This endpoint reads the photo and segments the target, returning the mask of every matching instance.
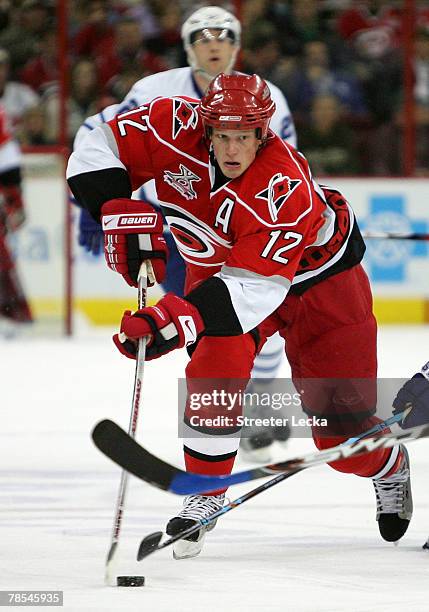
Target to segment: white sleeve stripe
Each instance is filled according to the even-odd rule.
[[[100,127],[103,131],[105,135],[107,143],[110,149],[111,149],[115,156],[119,158],[119,151],[117,143],[112,131],[109,125],[105,123],[100,126]]]
[[[88,133],[69,158],[67,169],[67,179],[80,174],[114,168],[120,168],[126,170],[125,166],[118,157],[118,149],[109,126],[103,125]]]
[[[246,278],[240,274],[241,270],[237,269],[236,275],[227,274],[222,270],[214,275],[223,281],[227,287],[234,310],[244,333],[253,329],[277,309],[284,300],[287,294],[287,288],[275,282],[271,281],[270,277],[265,277],[257,275],[255,278]]]
[[[291,280],[279,275],[266,276],[247,270],[223,265],[220,272],[221,272],[229,276],[234,277],[245,279],[251,279],[259,281],[267,281],[271,282],[276,283],[284,287],[288,290],[291,284]]]
[[[16,141],[10,140],[0,146],[0,172],[2,173],[12,169],[20,166],[22,162],[22,157],[20,148]]]

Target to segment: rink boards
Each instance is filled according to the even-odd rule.
[[[48,164],[48,157],[43,155],[44,167],[37,155],[26,156],[25,194],[29,220],[14,241],[14,245],[24,285],[39,316],[58,319],[62,317],[67,299],[66,268],[67,251],[64,228],[66,193],[60,162]],[[380,239],[368,241],[364,264],[370,278],[375,298],[375,310],[380,323],[418,323],[429,322],[429,242],[399,241]],[[342,191],[351,204],[363,230],[399,232],[429,232],[429,179],[344,179],[330,178],[319,180]],[[105,266],[103,255],[95,258],[76,245],[76,227],[74,227],[73,244],[73,303],[75,311],[85,315],[94,324],[116,324],[123,309],[134,306],[135,292]],[[155,288],[151,293],[151,299],[156,300],[162,293]],[[73,206],[73,217],[76,222],[79,214]],[[39,166],[39,173],[33,170]],[[40,173],[40,167],[46,168]]]

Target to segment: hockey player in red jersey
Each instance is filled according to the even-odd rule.
[[[187,346],[191,357],[186,369],[188,396],[201,391],[213,393],[219,389],[235,392],[245,389],[255,357],[267,337],[277,331],[286,339],[287,355],[298,390],[303,391],[303,407],[309,416],[327,418],[329,427],[313,426],[313,436],[318,449],[326,448],[375,424],[376,332],[369,282],[360,264],[365,248],[351,208],[339,192],[317,185],[303,156],[268,130],[274,106],[266,83],[255,75],[220,75],[212,83],[201,101],[178,97],[154,99],[149,105],[124,114],[92,132],[70,158],[67,180],[76,198],[103,222],[107,264],[135,286],[140,263],[148,259],[152,262],[154,280],[163,280],[166,254],[156,213],[147,204],[130,200],[131,192],[151,177],[155,179],[159,201],[187,267],[185,298],[167,294],[153,307],[125,313],[115,343],[129,358],[135,356],[136,338],[148,336],[147,358],[157,358],[176,348]],[[373,479],[377,500],[377,517],[381,534],[386,540],[397,540],[406,532],[412,512],[408,459],[404,448],[397,447],[334,463],[335,469]],[[185,464],[189,471],[206,474],[226,474],[232,469],[238,445],[237,406],[230,413],[235,419],[224,428],[194,425],[189,404],[185,412]],[[224,491],[216,491],[211,495],[185,497],[183,510],[168,523],[167,533],[174,534],[223,506]],[[201,549],[206,530],[202,526],[194,541],[179,540],[174,551],[177,558],[195,556]],[[209,417],[220,413],[213,401],[201,413]]]
[[[15,263],[8,244],[7,235],[19,229],[25,220],[24,208],[21,193],[21,175],[20,171],[21,157],[20,149],[17,143],[13,140],[5,111],[0,106],[0,328],[7,335],[14,331],[17,324],[32,322],[31,313],[16,272]]]

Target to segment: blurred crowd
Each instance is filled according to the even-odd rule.
[[[405,1],[367,0],[242,0],[240,17],[243,27],[243,44],[237,68],[250,73],[255,72],[267,78],[280,87],[287,99],[297,127],[299,148],[308,158],[316,175],[400,175],[403,171],[402,148],[404,117],[403,65],[403,14]],[[74,0],[69,3],[69,89],[68,112],[70,141],[85,118],[110,104],[121,101],[135,81],[154,72],[187,65],[180,35],[181,24],[191,11],[205,4],[217,4],[233,11],[237,2],[193,2],[189,0]],[[0,101],[13,121],[18,139],[25,145],[56,144],[59,135],[58,38],[54,0],[0,0]],[[416,0],[417,16],[414,40],[413,86],[417,127],[416,150],[416,175],[429,176],[429,2]]]

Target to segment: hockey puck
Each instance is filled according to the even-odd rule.
[[[421,547],[425,550],[429,550],[429,538],[428,541]]]
[[[137,587],[144,586],[145,584],[145,577],[143,576],[117,576],[117,586],[120,587]]]

